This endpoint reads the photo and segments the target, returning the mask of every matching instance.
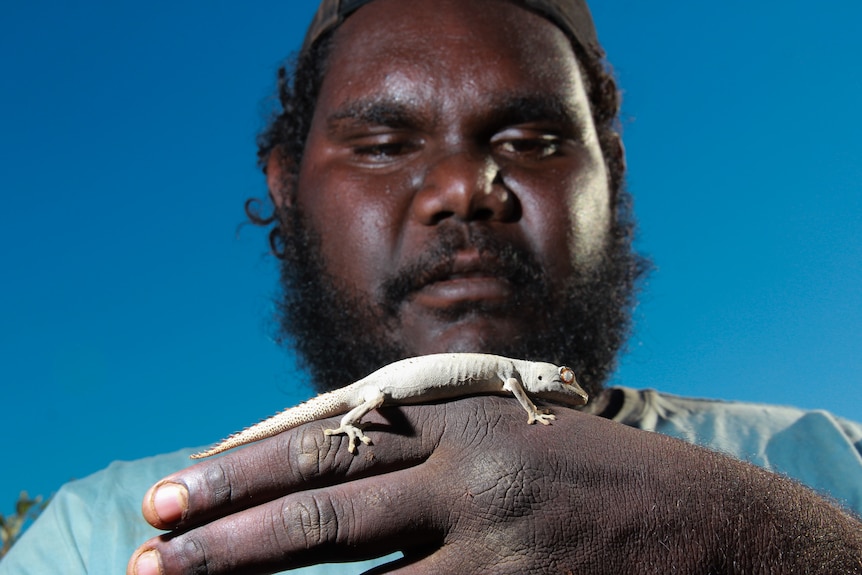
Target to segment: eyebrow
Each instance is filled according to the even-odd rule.
[[[546,122],[557,126],[561,131],[579,134],[585,129],[585,120],[567,103],[554,95],[530,93],[513,93],[500,95],[492,98],[483,106],[488,112],[481,117],[481,122],[492,129],[534,122]],[[400,99],[396,101],[385,97],[361,99],[349,102],[337,110],[327,118],[327,131],[334,132],[342,128],[345,121],[352,123],[385,126],[393,128],[411,128],[432,123],[437,119],[436,110],[432,117],[420,111],[420,106],[407,100]]]
[[[514,94],[506,95],[493,102],[491,107],[492,111],[488,119],[490,124],[498,126],[508,126],[536,122],[547,122],[559,127],[561,131],[575,133],[582,133],[585,128],[585,119],[575,109],[559,98],[548,94]]]
[[[336,111],[327,118],[327,129],[331,131],[336,130],[342,122],[347,121],[363,124],[386,126],[394,128],[404,128],[417,126],[425,120],[425,116],[417,111],[418,107],[403,101],[395,101],[385,98],[374,98],[370,99],[362,99],[350,102]]]

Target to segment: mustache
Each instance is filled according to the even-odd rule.
[[[452,227],[442,229],[426,247],[425,251],[412,260],[404,264],[383,281],[381,290],[382,300],[386,309],[394,312],[398,305],[412,294],[431,284],[452,277],[456,272],[456,256],[459,251],[476,250],[480,255],[476,265],[470,267],[469,272],[489,275],[505,280],[516,288],[516,293],[531,293],[535,295],[547,293],[547,283],[543,267],[531,251],[500,238],[489,230],[482,228],[464,230]]]

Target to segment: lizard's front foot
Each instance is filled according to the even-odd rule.
[[[349,424],[343,424],[335,429],[325,429],[324,434],[328,436],[344,434],[348,436],[348,450],[351,454],[355,451],[358,440],[367,445],[373,444],[372,443],[371,439],[366,436],[359,427]]]
[[[547,412],[543,412],[537,411],[535,412],[530,412],[528,416],[528,424],[532,424],[537,421],[545,425],[549,425],[551,421],[556,419],[554,415]]]

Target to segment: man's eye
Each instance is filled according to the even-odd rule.
[[[553,156],[559,153],[561,145],[560,139],[556,136],[550,135],[542,135],[542,136],[526,138],[516,138],[501,140],[497,142],[497,147],[500,152],[507,155],[519,156],[531,159],[541,159]]]
[[[353,153],[366,161],[377,162],[384,162],[394,159],[410,152],[414,148],[409,142],[397,141],[389,142],[372,143],[354,146]]]

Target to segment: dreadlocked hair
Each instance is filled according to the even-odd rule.
[[[331,31],[321,37],[310,49],[293,56],[292,61],[288,66],[280,66],[277,73],[277,95],[280,108],[257,138],[257,159],[259,168],[266,174],[268,163],[273,153],[280,154],[280,160],[293,167],[284,175],[295,180],[302,158],[329,56],[332,37]],[[270,215],[262,215],[260,209],[264,202],[259,198],[249,198],[245,203],[245,210],[250,222],[256,225],[265,226],[273,225],[268,234],[270,249],[279,258],[283,258],[282,228],[287,222],[285,212],[274,207]]]

